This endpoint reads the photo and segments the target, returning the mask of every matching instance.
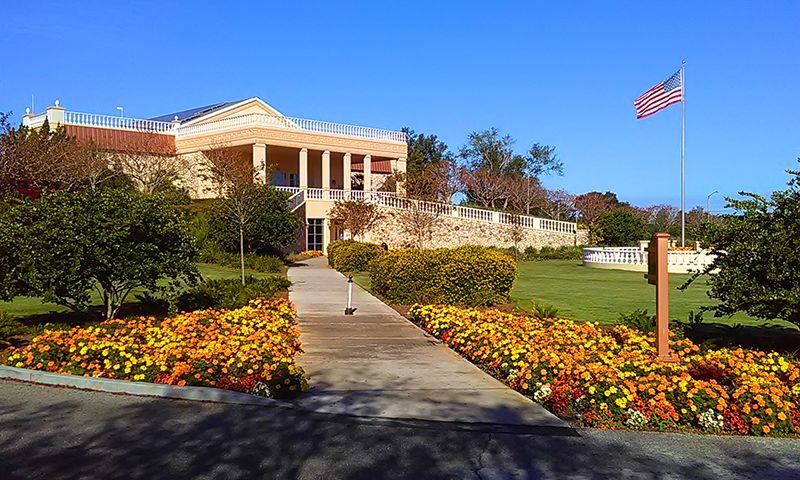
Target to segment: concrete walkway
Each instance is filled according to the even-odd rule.
[[[356,285],[353,285],[353,304],[358,309],[353,316],[344,316],[348,282],[343,275],[327,267],[327,258],[319,257],[290,268],[288,274],[293,284],[289,296],[298,309],[300,330],[305,352],[298,360],[310,376],[311,391],[296,401],[298,406],[320,412],[397,419],[410,419],[488,425],[506,425],[526,428],[569,429],[568,425],[537,404],[500,383],[415,326],[392,309]]]

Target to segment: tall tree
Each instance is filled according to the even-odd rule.
[[[574,205],[578,213],[578,220],[587,225],[592,226],[598,220],[600,216],[617,206],[619,202],[614,203],[609,197],[608,192],[605,194],[598,192],[588,192],[574,197]],[[616,194],[613,199],[616,200]]]
[[[405,127],[401,130],[407,134],[408,154],[406,165],[408,174],[414,175],[425,170],[430,166],[439,164],[442,160],[451,160],[452,156],[447,145],[443,142],[434,134],[426,135],[423,133],[417,133],[408,127]]]
[[[459,156],[466,162],[466,166],[472,171],[483,170],[495,176],[524,176],[527,166],[525,157],[514,152],[515,140],[509,135],[502,136],[496,128],[491,128],[480,132],[473,132],[469,134],[467,144],[460,149]]]
[[[708,274],[709,297],[716,299],[719,303],[711,308],[719,316],[742,312],[765,320],[782,319],[800,326],[800,171],[788,170],[791,177],[788,189],[774,192],[767,198],[751,193],[741,192],[742,199],[727,198],[728,207],[734,208],[738,213],[731,216],[723,223],[709,225],[709,237],[716,259],[700,274]],[[685,288],[698,278],[698,273],[680,288]]]
[[[3,114],[0,118],[0,182],[5,190],[27,187],[36,192],[60,190],[78,190],[95,188],[112,180],[119,174],[110,168],[108,160],[92,141],[80,141],[68,135],[63,124],[52,130],[46,119],[40,128],[32,129],[24,126],[16,129],[8,124],[8,114]]]
[[[256,226],[265,213],[263,207],[265,203],[278,207],[271,200],[273,196],[272,187],[255,182],[266,171],[266,179],[270,176],[266,166],[262,169],[254,169],[251,162],[237,150],[221,145],[217,145],[203,152],[206,162],[206,171],[204,176],[211,181],[212,188],[219,197],[216,203],[216,214],[218,218],[224,219],[223,224],[238,232],[241,281],[244,286],[246,280],[244,262],[246,237],[257,230]],[[280,217],[286,219],[288,225],[291,220],[285,215],[287,211],[279,211]],[[288,211],[288,207],[284,200],[281,207]],[[294,217],[289,211],[289,216]]]
[[[132,291],[138,288],[161,290],[165,281],[174,286],[183,281],[194,282],[198,275],[193,259],[196,254],[196,246],[183,217],[164,197],[144,195],[131,189],[100,189],[75,193],[63,191],[45,194],[38,200],[26,200],[0,216],[0,280],[2,297],[8,301],[15,295],[40,296],[43,300],[81,311],[91,304],[91,292],[95,291],[103,301],[105,318],[114,318]]]

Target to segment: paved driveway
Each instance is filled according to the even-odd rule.
[[[568,425],[537,404],[500,383],[443,345],[358,286],[353,283],[355,316],[344,316],[347,292],[347,279],[327,266],[325,257],[320,257],[288,270],[292,284],[290,297],[297,307],[301,337],[306,352],[297,360],[310,374],[311,391],[296,402],[300,407],[322,412],[385,418],[413,419],[480,424],[499,424],[541,428],[557,428],[570,429]]]
[[[578,436],[492,432],[474,428],[465,430],[459,424],[361,419],[338,415],[309,413],[295,409],[220,404],[126,396],[0,381],[0,479],[143,479],[213,478],[218,479],[460,479],[561,478],[584,479],[667,479],[676,478],[709,479],[749,478],[762,480],[800,478],[800,441],[790,440],[588,430],[578,430]]]

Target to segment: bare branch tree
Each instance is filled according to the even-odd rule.
[[[530,177],[524,177],[520,178],[506,178],[504,183],[505,187],[505,195],[508,199],[507,207],[514,213],[519,214],[532,215],[542,208],[546,202],[546,191],[540,184],[537,178]]]
[[[562,189],[558,190],[547,191],[545,201],[542,207],[543,212],[550,218],[557,220],[569,218],[575,212],[574,200],[574,196]]]
[[[183,158],[177,155],[173,146],[168,146],[157,135],[137,135],[124,140],[118,143],[110,154],[110,160],[114,169],[123,172],[131,178],[142,192],[152,194],[174,185],[188,168],[188,162]]]
[[[402,232],[415,238],[417,248],[421,249],[425,249],[425,241],[431,239],[433,231],[442,221],[441,216],[442,212],[438,205],[433,205],[429,204],[425,205],[417,201],[408,200],[406,207],[398,212],[398,218]]]
[[[234,220],[239,230],[239,240],[241,279],[243,285],[245,284],[244,249],[244,241],[245,233],[257,214],[258,202],[253,188],[257,188],[255,182],[263,172],[258,169],[254,169],[251,161],[240,151],[221,145],[215,145],[210,149],[203,152],[206,162],[206,172],[202,175],[212,182],[212,190],[225,200],[217,204],[223,211],[224,215]],[[269,175],[266,164],[263,169],[268,179]]]
[[[349,232],[352,238],[363,239],[363,235],[373,228],[384,216],[377,205],[361,200],[338,200],[333,206],[329,212],[329,217],[332,224]]]

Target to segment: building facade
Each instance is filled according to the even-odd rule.
[[[306,227],[298,242],[298,248],[324,250],[329,242],[339,237],[328,221],[328,211],[336,200],[344,198],[367,198],[379,189],[387,177],[394,171],[405,172],[407,148],[404,132],[298,118],[287,117],[259,98],[255,97],[239,101],[226,102],[168,114],[149,119],[141,119],[76,112],[65,109],[57,102],[41,114],[25,113],[22,124],[34,128],[41,126],[46,118],[51,126],[64,125],[68,134],[83,140],[92,140],[104,149],[147,148],[155,154],[170,153],[184,158],[187,167],[181,183],[195,199],[215,196],[215,190],[201,172],[205,168],[203,151],[214,149],[231,149],[252,162],[257,179],[291,193],[293,209],[301,216]]]
[[[63,124],[68,134],[82,140],[92,140],[102,149],[145,151],[150,154],[176,156],[184,161],[185,171],[178,183],[195,198],[209,198],[216,195],[216,190],[203,173],[208,167],[205,152],[212,150],[227,150],[252,165],[255,179],[290,193],[289,204],[293,212],[301,218],[303,227],[298,233],[297,250],[326,250],[328,244],[343,236],[329,221],[329,211],[338,199],[360,199],[374,203],[387,211],[386,222],[369,235],[369,240],[386,242],[393,247],[407,246],[410,242],[403,230],[403,211],[422,210],[443,217],[425,246],[433,248],[469,243],[493,246],[541,247],[582,244],[584,235],[574,223],[447,204],[438,204],[406,199],[398,192],[389,192],[382,187],[389,174],[406,171],[407,140],[404,132],[299,118],[288,117],[257,97],[221,103],[167,114],[149,119],[142,119],[77,112],[65,109],[57,101],[44,112],[36,114],[29,111],[23,116],[23,125],[36,129],[47,121],[51,127]],[[519,233],[510,233],[524,229],[522,244]]]

